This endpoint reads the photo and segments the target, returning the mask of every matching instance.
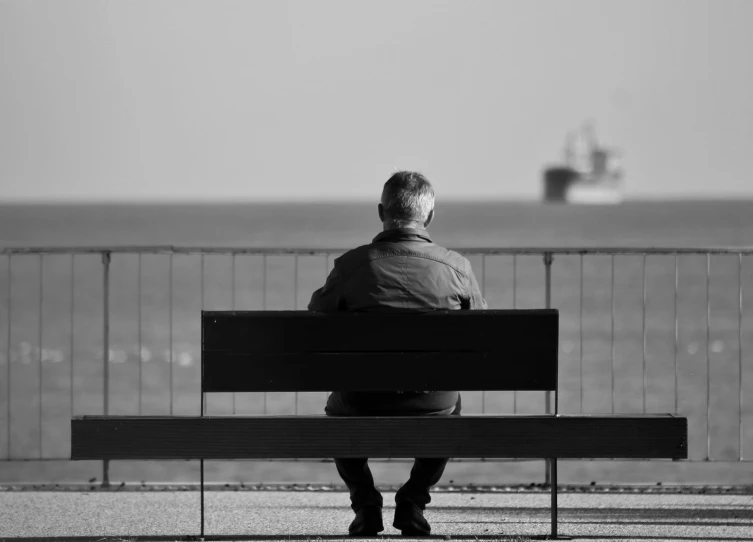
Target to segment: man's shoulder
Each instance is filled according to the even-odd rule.
[[[342,268],[347,268],[357,266],[390,253],[397,253],[399,248],[384,243],[372,242],[349,250],[339,256],[335,260],[335,265]]]
[[[429,248],[428,252],[443,259],[455,264],[459,264],[463,266],[469,264],[468,260],[461,254],[455,251],[433,243],[427,248]]]
[[[461,254],[455,251],[436,244],[432,244],[431,250],[427,252],[433,257],[434,257],[443,263],[452,267],[464,274],[469,274],[471,271],[471,265],[468,259]]]
[[[344,253],[335,260],[335,264],[342,270],[348,270],[385,257],[402,255],[427,258],[435,261],[439,264],[447,265],[464,274],[471,273],[471,264],[464,256],[457,252],[432,242],[416,245],[410,244],[373,242],[352,249]]]
[[[335,266],[342,269],[357,266],[369,260],[370,258],[369,254],[374,243],[366,244],[349,250],[337,257],[334,261]]]

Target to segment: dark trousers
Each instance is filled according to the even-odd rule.
[[[383,499],[381,493],[376,489],[373,477],[369,467],[367,458],[335,458],[335,462],[338,472],[350,491],[351,506],[355,512],[365,506],[383,506]],[[431,500],[429,489],[439,481],[449,460],[448,458],[416,458],[408,481],[400,487],[395,497],[396,503],[407,501],[415,503],[422,511]]]
[[[376,489],[373,477],[368,464],[368,458],[335,458],[336,469],[349,490],[352,510],[357,511],[365,506],[383,506],[383,499],[381,493]],[[449,460],[448,458],[415,458],[413,467],[408,481],[400,487],[395,496],[396,504],[406,501],[415,503],[422,511],[431,500],[429,489],[439,481]],[[461,409],[461,402],[459,397],[458,401],[451,415],[460,415]]]

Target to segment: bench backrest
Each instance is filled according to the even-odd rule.
[[[350,390],[368,391],[403,390],[557,390],[558,311],[553,309],[538,310],[435,311],[422,313],[314,313],[306,311],[202,311],[202,392],[321,391]]]

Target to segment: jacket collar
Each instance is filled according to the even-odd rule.
[[[416,241],[423,241],[431,243],[432,241],[426,229],[422,228],[397,228],[383,231],[374,238],[372,242],[393,242]]]

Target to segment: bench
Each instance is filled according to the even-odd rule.
[[[558,415],[558,311],[544,310],[437,311],[426,313],[312,313],[304,311],[202,312],[201,416],[85,416],[72,419],[72,460],[201,459],[201,536],[204,537],[204,459],[328,458],[341,457],[402,458],[427,457],[476,458],[544,458],[551,463],[551,538],[557,538],[557,458],[683,459],[687,457],[687,419],[670,415]],[[473,415],[430,417],[329,417],[322,415],[266,416],[204,416],[204,394],[212,392],[304,392],[333,390],[506,390],[554,391],[554,414],[542,415]]]

